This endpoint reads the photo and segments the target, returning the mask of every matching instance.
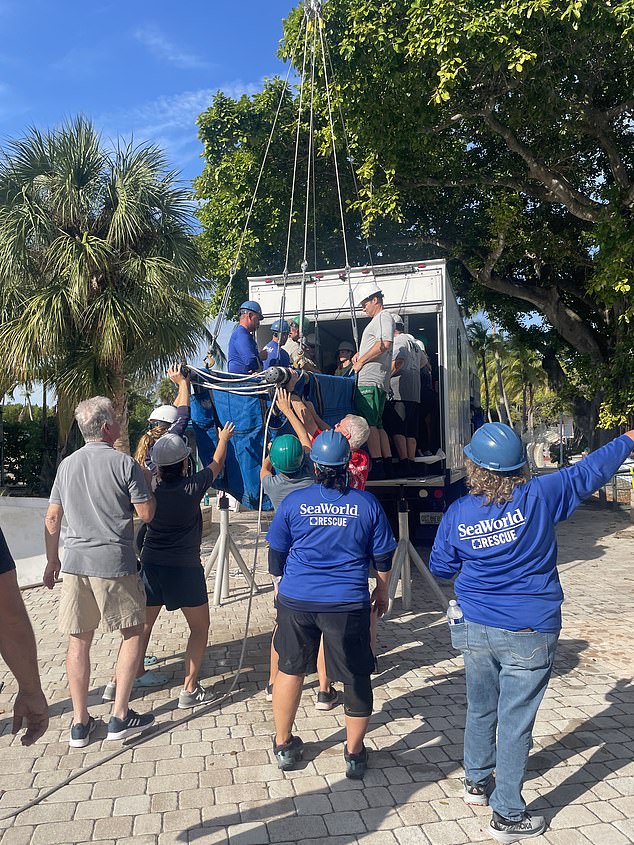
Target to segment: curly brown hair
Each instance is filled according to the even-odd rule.
[[[145,466],[147,458],[149,457],[151,449],[158,439],[169,430],[169,425],[167,423],[154,426],[144,433],[140,438],[133,458],[142,466]]]
[[[527,482],[530,478],[528,463],[519,469],[506,472],[493,471],[479,466],[467,458],[465,463],[467,474],[466,483],[470,494],[484,496],[486,506],[492,504],[501,505],[512,501],[514,489]]]

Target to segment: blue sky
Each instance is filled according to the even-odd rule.
[[[282,34],[282,20],[296,4],[289,0],[221,0],[139,3],[62,0],[0,0],[0,147],[10,137],[20,136],[30,127],[49,129],[80,112],[91,118],[107,139],[134,134],[135,140],[156,142],[164,148],[172,165],[180,170],[188,181],[200,173],[202,166],[195,119],[209,104],[215,90],[221,89],[233,97],[260,89],[264,77],[287,73],[275,54]]]

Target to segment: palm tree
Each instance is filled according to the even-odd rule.
[[[481,321],[474,320],[466,326],[470,343],[479,360],[482,375],[485,397],[485,403],[484,414],[486,420],[491,421],[490,410],[490,390],[487,369],[487,355],[490,348],[491,341],[491,337],[485,324]]]
[[[517,338],[511,338],[507,345],[508,357],[504,367],[504,376],[505,386],[513,401],[517,395],[521,403],[522,433],[527,431],[532,433],[534,426],[535,403],[536,391],[543,393],[548,391],[547,375],[541,364],[541,358],[537,352]]]
[[[206,307],[199,255],[192,236],[190,198],[156,146],[121,144],[107,150],[89,120],[79,117],[59,129],[42,134],[33,128],[25,138],[9,142],[0,162],[0,349],[4,360],[12,362],[12,380],[19,383],[39,379],[47,382],[57,394],[61,438],[67,436],[72,422],[72,409],[77,401],[97,393],[110,396],[122,420],[121,448],[127,448],[127,389],[130,379],[154,376],[171,361],[193,354],[205,334]]]

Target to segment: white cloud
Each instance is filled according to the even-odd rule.
[[[179,94],[163,96],[133,108],[103,115],[94,122],[102,128],[104,135],[113,139],[117,136],[132,137],[138,142],[148,142],[156,143],[164,149],[176,167],[182,168],[194,161],[200,155],[201,145],[197,138],[196,117],[210,106],[213,97],[217,90],[221,90],[230,97],[237,98],[245,94],[251,95],[262,89],[262,83],[244,83],[238,79],[219,86],[217,89],[207,88],[183,92]]]
[[[174,44],[167,38],[154,26],[146,26],[136,30],[134,34],[135,39],[145,46],[154,56],[184,70],[209,68],[209,63],[196,54],[183,49]]]

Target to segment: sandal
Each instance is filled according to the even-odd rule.
[[[136,678],[133,685],[134,688],[151,688],[163,686],[169,681],[169,676],[158,671],[146,672],[141,676]]]
[[[144,657],[144,667],[147,667],[155,665],[158,663],[158,658],[154,655],[149,655]]]

